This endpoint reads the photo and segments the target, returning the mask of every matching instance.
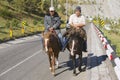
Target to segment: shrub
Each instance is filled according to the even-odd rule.
[[[4,8],[0,10],[0,16],[4,17],[2,18],[7,18],[7,19],[11,17],[12,17],[12,13],[6,8]]]
[[[33,23],[35,25],[39,24],[38,23],[38,21],[34,20]]]
[[[19,27],[19,21],[16,19],[12,19],[11,26],[16,29],[17,28]]]
[[[62,25],[63,23],[67,23],[63,20],[61,20]]]
[[[5,25],[6,28],[10,28],[10,21],[7,21]]]

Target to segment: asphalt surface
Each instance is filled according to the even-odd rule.
[[[15,41],[11,41],[6,43],[0,44],[0,80],[118,80],[115,74],[111,63],[108,59],[102,47],[101,43],[96,34],[93,27],[93,24],[88,24],[85,28],[87,33],[88,39],[88,43],[87,41],[88,47],[88,52],[86,53],[83,52],[83,63],[82,68],[84,71],[80,73],[79,72],[77,69],[77,76],[73,76],[72,71],[72,63],[70,59],[69,58],[69,52],[66,50],[65,52],[61,52],[59,56],[59,64],[60,68],[58,69],[56,69],[56,76],[53,76],[50,71],[49,68],[48,58],[46,53],[43,51],[42,50],[41,43],[41,39],[40,35],[37,35],[25,38],[19,39]]]

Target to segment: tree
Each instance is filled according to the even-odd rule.
[[[29,14],[33,13],[34,14],[38,14],[42,13],[42,14],[47,12],[50,6],[50,0],[7,0],[9,3],[12,2],[12,7],[16,8],[16,10],[21,11],[19,12],[24,11],[25,11],[29,13]],[[54,6],[56,9],[56,10],[60,11],[62,14],[65,10],[65,6],[66,0],[53,0],[54,2]],[[72,0],[68,0],[69,4],[73,5],[73,4],[76,2]],[[58,9],[58,3],[61,7],[59,10]]]
[[[13,0],[13,4],[10,6],[14,6],[12,7],[16,8],[16,10],[20,11],[24,10],[24,4],[25,0]]]
[[[46,13],[48,10],[50,6],[50,0],[41,0],[39,3],[39,7],[42,12]]]
[[[7,0],[8,3],[11,4],[11,2],[14,0]]]

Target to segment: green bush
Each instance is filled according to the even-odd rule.
[[[19,21],[16,19],[12,19],[11,26],[16,29],[17,28],[19,27]]]
[[[6,8],[4,8],[0,10],[0,16],[4,17],[2,18],[7,18],[7,19],[11,17],[12,17],[12,13]]]
[[[63,20],[61,20],[61,22],[62,24],[67,23]]]
[[[10,21],[7,21],[5,25],[6,28],[10,28]]]
[[[44,22],[42,18],[39,22],[41,24],[45,23]]]
[[[37,19],[36,21],[35,19],[33,22],[34,25],[37,25],[38,23]]]

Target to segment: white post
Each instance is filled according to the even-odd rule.
[[[51,7],[53,7],[53,0],[51,0]]]
[[[66,21],[67,23],[67,18],[68,10],[67,12],[68,6],[68,0],[66,0]]]

